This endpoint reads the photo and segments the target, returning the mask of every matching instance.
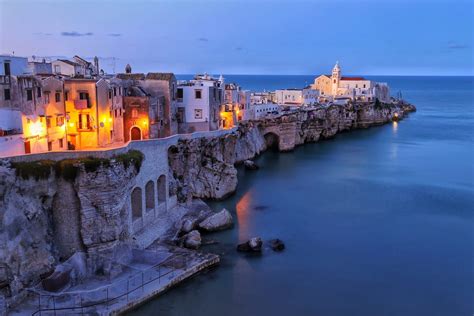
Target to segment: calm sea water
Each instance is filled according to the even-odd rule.
[[[261,169],[255,173],[239,169],[239,184],[237,193],[226,201],[210,204],[217,210],[225,206],[235,214],[238,223],[233,230],[207,235],[206,238],[219,241],[218,245],[204,247],[203,251],[222,253],[222,263],[219,268],[198,276],[134,311],[130,315],[441,315],[473,315],[474,279],[473,265],[474,199],[474,85],[472,77],[378,77],[374,79],[388,82],[394,91],[401,90],[405,98],[417,105],[418,111],[402,122],[338,135],[335,139],[302,146],[290,153],[267,152],[256,159]],[[252,90],[274,89],[280,87],[301,87],[312,80],[313,76],[227,76],[227,81],[235,81]],[[280,254],[267,249],[261,256],[246,256],[235,251],[235,245],[253,236],[260,236],[264,239],[281,238],[288,248]]]

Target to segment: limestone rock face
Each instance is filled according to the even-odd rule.
[[[367,103],[349,103],[345,105],[333,105],[326,107],[317,107],[305,108],[275,117],[264,118],[257,121],[248,121],[240,122],[236,131],[230,134],[209,138],[204,137],[200,138],[181,140],[168,151],[171,180],[176,189],[178,200],[184,202],[194,197],[200,198],[223,199],[235,191],[237,183],[237,174],[234,164],[253,158],[271,146],[277,147],[279,151],[291,151],[297,146],[306,143],[334,137],[339,132],[357,128],[365,128],[390,122],[397,112],[397,118],[401,119],[408,113],[416,110],[414,106],[400,102],[393,104]]]
[[[222,230],[229,228],[233,226],[233,218],[229,211],[228,210],[224,208],[219,212],[212,215],[206,218],[206,219],[199,223],[199,229],[209,232],[217,231]]]
[[[91,253],[105,251],[112,248],[120,241],[126,241],[130,234],[127,222],[127,214],[124,209],[136,172],[133,166],[125,169],[122,164],[111,162],[109,167],[101,167],[93,172],[87,172],[81,167],[75,180],[67,181],[55,176],[54,171],[47,179],[23,178],[17,175],[8,161],[0,161],[0,222],[2,226],[0,230],[0,283],[5,285],[0,292],[8,298],[21,299],[22,290],[39,282],[41,275],[52,273],[59,262],[68,258],[76,251],[84,251]]]
[[[200,233],[196,230],[194,230],[183,236],[184,242],[184,247],[191,249],[197,249],[201,246],[201,242],[202,242]]]

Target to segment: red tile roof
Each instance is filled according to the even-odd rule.
[[[363,77],[341,77],[340,81],[341,80],[345,80],[356,81],[368,80]]]

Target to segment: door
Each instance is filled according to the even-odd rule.
[[[30,141],[25,141],[24,144],[25,154],[27,154],[31,153],[31,146]]]
[[[69,135],[68,150],[75,150],[76,148],[76,135]]]
[[[131,138],[132,142],[134,140],[141,140],[141,130],[137,127],[132,127],[131,132]]]

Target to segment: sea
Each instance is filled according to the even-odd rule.
[[[248,171],[238,167],[238,191],[225,201],[208,203],[216,211],[225,207],[235,215],[236,224],[233,229],[203,236],[208,240],[216,240],[217,244],[203,247],[201,251],[219,253],[221,257],[221,265],[183,283],[128,314],[133,315],[233,316],[238,315],[335,315],[472,316],[474,310],[474,77],[421,77],[375,76],[368,79],[389,83],[392,95],[401,92],[404,99],[416,105],[417,111],[400,122],[339,134],[334,139],[303,145],[288,153],[266,152],[255,159],[261,170]],[[301,88],[313,82],[315,76],[266,76],[224,75],[226,82],[234,82],[251,91],[274,90],[280,88]],[[236,245],[258,235],[264,240],[278,238],[285,242],[286,249],[278,254],[266,247],[261,255],[249,255],[236,252]],[[189,75],[177,79],[190,79]]]

